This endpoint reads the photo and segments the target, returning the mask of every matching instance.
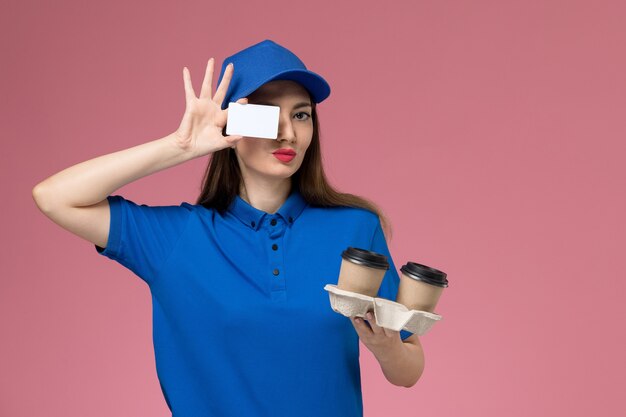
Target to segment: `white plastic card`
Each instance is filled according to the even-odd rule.
[[[228,113],[226,134],[269,139],[277,139],[280,106],[274,106],[251,104],[243,104],[230,102],[228,108]]]

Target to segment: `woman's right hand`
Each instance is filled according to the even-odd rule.
[[[199,98],[195,95],[187,66],[183,70],[186,101],[186,109],[179,127],[175,133],[176,142],[183,150],[191,152],[196,158],[229,147],[233,147],[243,137],[234,135],[224,136],[222,133],[227,121],[228,109],[222,110],[221,106],[228,88],[233,72],[233,63],[229,64],[225,70],[224,75],[212,99],[212,79],[214,68],[214,59],[210,58],[208,63]],[[248,99],[242,97],[237,103],[246,104]]]

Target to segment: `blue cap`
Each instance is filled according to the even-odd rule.
[[[330,95],[330,86],[320,75],[308,70],[302,61],[293,53],[284,47],[271,40],[267,39],[240,51],[224,60],[217,84],[219,86],[224,74],[227,65],[232,62],[234,66],[234,72],[221,107],[223,110],[227,108],[230,102],[235,102],[241,98],[246,97],[267,82],[274,80],[291,80],[300,84],[309,91],[315,103],[319,103]]]

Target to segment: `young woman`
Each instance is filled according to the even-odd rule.
[[[57,224],[96,245],[97,252],[124,265],[149,285],[152,299],[156,368],[165,399],[174,417],[225,416],[363,416],[359,361],[359,339],[374,353],[387,379],[395,385],[410,387],[419,379],[425,362],[418,337],[406,331],[396,332],[377,326],[372,316],[366,321],[345,317],[332,311],[325,285],[337,283],[342,251],[350,246],[386,254],[390,262],[378,295],[395,301],[399,280],[383,231],[387,222],[374,204],[356,196],[337,192],[326,182],[322,162],[316,105],[330,95],[330,88],[322,77],[308,70],[295,54],[271,40],[262,41],[225,59],[216,92],[212,95],[213,57],[208,63],[199,98],[194,92],[187,68],[183,69],[186,109],[179,129],[164,138],[89,160],[61,171],[37,185],[32,192],[38,207]],[[142,206],[112,193],[126,183],[206,154],[211,156],[198,202],[169,206]],[[224,135],[229,102],[277,105],[281,107],[277,140]]]

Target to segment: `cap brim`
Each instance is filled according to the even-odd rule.
[[[246,97],[268,82],[276,80],[289,80],[297,82],[307,89],[311,95],[315,103],[320,103],[330,95],[330,86],[321,76],[311,71],[307,70],[294,69],[281,72],[267,79],[263,80],[242,93],[239,97],[232,97],[230,101],[235,101],[243,97]]]

